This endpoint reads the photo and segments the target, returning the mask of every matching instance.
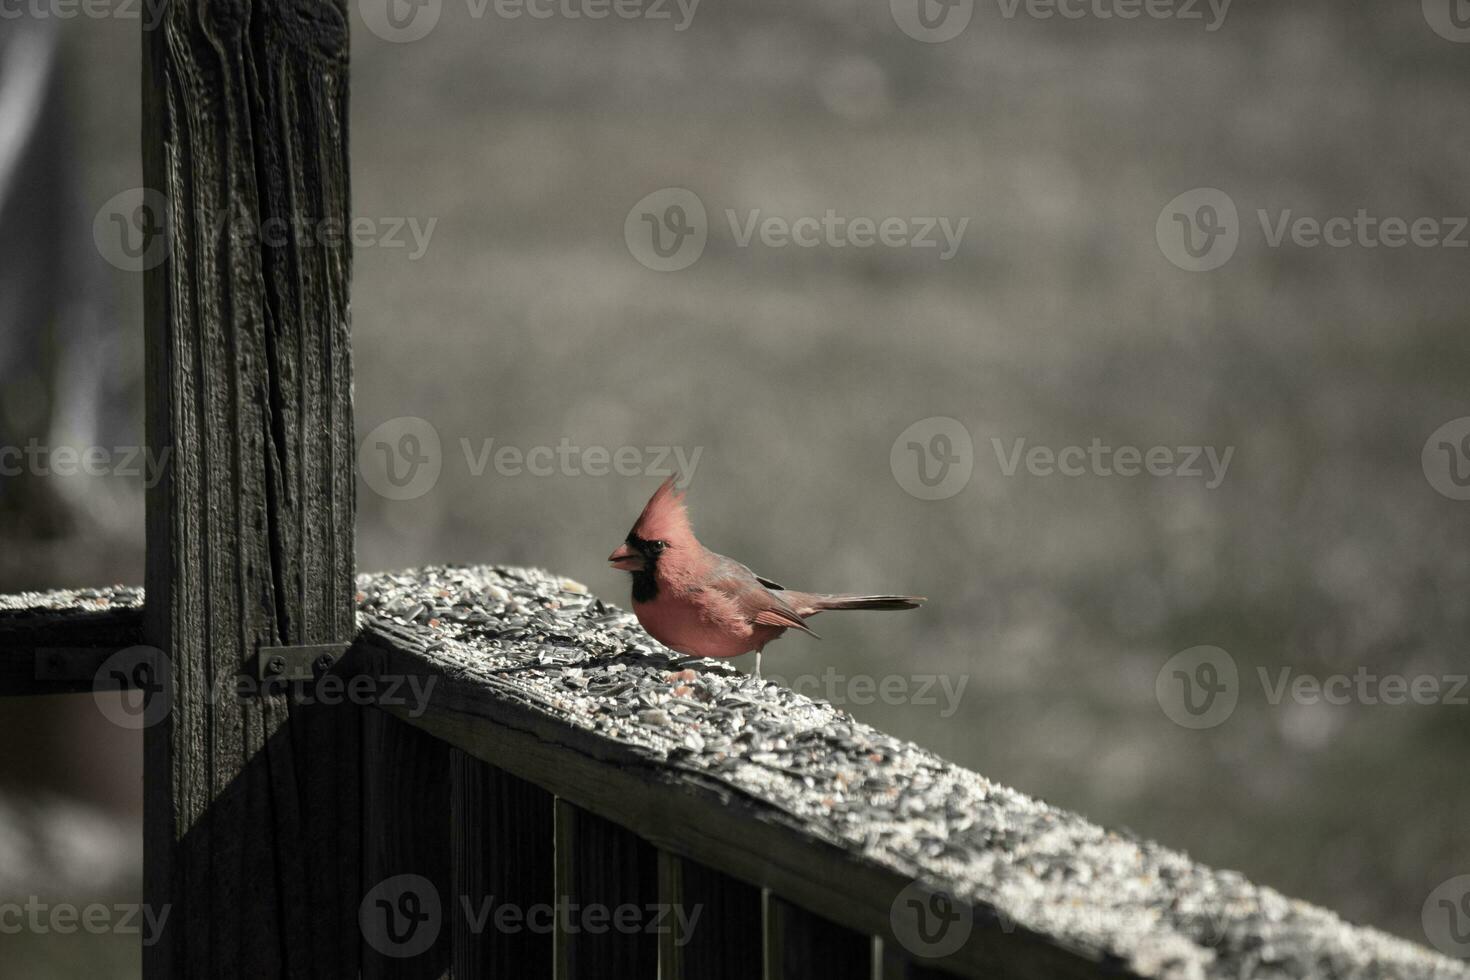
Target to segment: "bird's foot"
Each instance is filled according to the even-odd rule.
[[[741,684],[741,688],[758,687],[763,685],[761,674],[761,669],[762,651],[756,650],[756,659],[754,672],[746,676],[746,678]]]

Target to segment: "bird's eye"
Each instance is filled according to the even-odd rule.
[[[654,553],[661,553],[667,546],[666,542],[662,540],[655,540],[650,543],[651,548]]]

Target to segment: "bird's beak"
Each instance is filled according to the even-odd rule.
[[[608,560],[614,568],[627,571],[639,571],[645,568],[643,558],[627,544],[623,544],[609,556]]]

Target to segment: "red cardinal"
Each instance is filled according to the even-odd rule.
[[[803,621],[824,610],[867,609],[911,609],[925,601],[923,597],[888,595],[832,595],[788,590],[734,560],[707,550],[694,536],[683,500],[683,492],[675,490],[672,476],[656,490],[623,543],[607,560],[616,568],[632,573],[633,609],[640,623],[657,641],[679,653],[699,657],[729,658],[753,651],[757,653],[756,674],[760,673],[760,656],[764,646],[792,628],[817,636]]]

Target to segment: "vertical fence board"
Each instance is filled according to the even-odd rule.
[[[456,749],[451,760],[451,889],[457,902],[464,903],[453,918],[453,974],[456,980],[497,980],[510,977],[532,980],[551,976],[553,960],[552,928],[555,899],[554,797],[549,793]]]
[[[364,738],[365,770],[363,888],[360,923],[364,940],[362,976],[368,980],[435,980],[449,975],[452,950],[453,919],[464,912],[451,885],[450,804],[450,746],[380,710],[367,711]]]
[[[885,940],[881,944],[881,952],[879,958],[880,967],[879,975],[882,980],[952,980],[956,975],[926,965],[911,958],[894,942]]]
[[[765,939],[766,973],[768,980],[804,980],[811,977],[831,977],[835,980],[866,980],[871,977],[873,967],[872,942],[870,937],[845,928],[767,892],[765,896]]]
[[[658,893],[656,848],[635,835],[612,823],[557,798],[555,811],[557,926],[555,945],[556,980],[648,980],[658,975],[658,941],[651,927]],[[621,911],[628,906],[636,907],[636,917]]]
[[[360,966],[355,904],[360,891],[360,711],[347,706],[307,706],[283,688],[240,695],[234,685],[264,647],[349,641],[354,630],[353,455],[348,309],[351,249],[312,234],[279,238],[263,230],[344,226],[349,219],[347,143],[347,30],[344,0],[277,0],[269,4],[165,0],[143,32],[143,170],[147,191],[123,219],[144,271],[148,446],[167,460],[162,479],[147,491],[146,640],[168,658],[160,662],[172,709],[145,732],[145,902],[171,911],[163,937],[143,950],[145,977],[355,976]]]
[[[761,890],[692,860],[659,851],[659,904],[665,930],[660,932],[660,980],[760,980],[763,974],[762,945],[762,903]]]

